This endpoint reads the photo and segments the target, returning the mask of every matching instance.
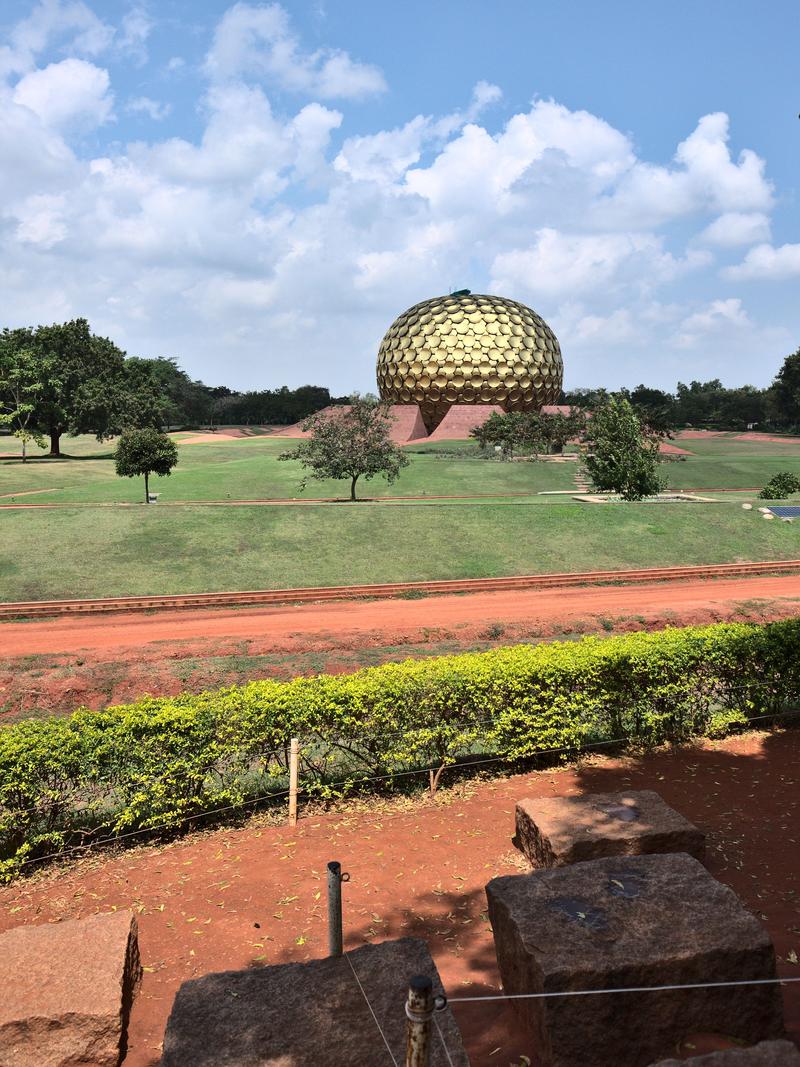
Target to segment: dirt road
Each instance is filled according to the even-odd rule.
[[[429,596],[416,600],[395,599],[214,610],[184,610],[179,612],[139,613],[0,623],[0,648],[4,657],[46,653],[64,653],[87,649],[104,650],[136,647],[150,643],[216,638],[275,639],[307,637],[312,644],[315,634],[362,635],[367,641],[376,634],[404,637],[436,627],[451,630],[485,624],[552,623],[601,616],[628,616],[677,621],[709,621],[715,617],[728,617],[743,603],[757,600],[775,602],[790,610],[795,600],[800,606],[800,575],[777,576],[645,584],[627,587],[616,585],[544,590],[516,590],[466,595]]]

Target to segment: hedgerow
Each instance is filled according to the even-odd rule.
[[[364,779],[390,777],[410,768],[430,768],[432,788],[443,770],[480,754],[513,762],[555,749],[570,753],[598,742],[629,738],[648,745],[716,733],[796,704],[800,682],[800,619],[762,625],[722,624],[496,650],[387,664],[346,675],[259,681],[194,695],[146,699],[96,712],[83,708],[66,718],[31,719],[0,729],[0,877],[10,878],[32,859],[135,831],[174,829],[220,808],[236,809],[256,797],[285,788],[289,742],[295,735],[302,739],[301,787],[306,794],[337,797],[357,787],[380,788]]]

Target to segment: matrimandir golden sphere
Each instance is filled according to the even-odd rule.
[[[514,300],[497,296],[472,294],[468,289],[420,302],[401,314],[392,324],[381,342],[377,362],[377,380],[381,399],[392,404],[418,404],[429,433],[436,428],[452,405],[496,404],[506,411],[531,411],[558,400],[562,388],[563,364],[558,339],[544,320],[534,310]]]

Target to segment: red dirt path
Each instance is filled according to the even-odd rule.
[[[394,635],[402,640],[429,627],[456,629],[464,624],[553,622],[609,614],[632,614],[672,621],[689,616],[709,622],[709,613],[730,615],[738,603],[759,599],[776,601],[795,612],[800,595],[800,574],[731,579],[539,590],[519,590],[463,595],[430,596],[417,600],[396,599],[322,603],[293,606],[184,610],[178,613],[127,613],[123,615],[68,617],[40,621],[0,623],[0,647],[6,656],[139,646],[148,642],[207,638],[310,637],[324,633],[381,635],[384,641]]]
[[[499,984],[483,889],[490,877],[526,868],[510,845],[514,802],[520,797],[563,795],[623,788],[655,788],[672,805],[708,833],[710,871],[733,888],[766,925],[775,943],[780,976],[798,977],[792,954],[800,951],[800,896],[798,892],[798,769],[800,731],[749,736],[627,759],[593,760],[577,767],[465,784],[436,798],[365,804],[362,810],[303,817],[295,830],[255,820],[241,828],[196,835],[168,845],[97,857],[0,890],[0,931],[23,924],[53,922],[127,906],[138,912],[144,973],[143,989],[133,1009],[127,1067],[154,1067],[174,994],[182,980],[208,972],[313,958],[326,954],[325,863],[338,858],[353,878],[345,887],[345,948],[410,934],[427,939],[449,995],[492,995]],[[506,1067],[514,1057],[534,1052],[504,1002],[453,1005],[474,1067]],[[800,1039],[800,985],[784,986],[787,1025],[794,1040]]]

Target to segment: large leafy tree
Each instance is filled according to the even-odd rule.
[[[321,480],[348,480],[350,484],[350,501],[356,501],[356,485],[359,478],[369,479],[382,474],[391,485],[409,462],[408,457],[391,439],[392,418],[387,407],[372,396],[355,394],[350,399],[349,405],[327,413],[318,413],[311,416],[303,423],[303,429],[311,435],[296,447],[280,456],[280,460],[297,460],[310,472],[309,477]]]
[[[634,501],[658,493],[665,485],[658,469],[660,434],[646,427],[627,398],[612,397],[596,407],[587,423],[583,438],[587,451],[584,462],[593,484],[599,491],[617,493],[625,500]]]
[[[124,431],[118,441],[114,456],[116,473],[122,477],[144,476],[145,494],[145,503],[149,501],[149,475],[169,476],[178,461],[178,450],[174,441],[164,433],[151,427]]]
[[[125,358],[125,354],[109,339],[93,334],[86,319],[76,319],[66,323],[4,331],[0,337],[0,348],[6,355],[6,361],[25,365],[28,380],[29,428],[50,436],[50,456],[61,456],[61,439],[64,434],[92,433],[102,441],[130,427],[162,426],[169,402],[163,384],[151,365],[160,362]],[[8,385],[0,382],[0,399],[8,407],[10,393]]]
[[[54,372],[43,375],[43,390],[37,409],[41,426],[51,440],[50,456],[60,456],[60,441],[63,434],[92,433],[100,440],[107,439],[120,429],[124,420],[124,353],[109,339],[93,335],[86,319],[77,319],[66,323],[38,327],[33,334],[34,345],[44,368],[52,368]]]
[[[775,419],[781,426],[794,427],[800,426],[800,347],[796,352],[786,357],[774,381],[771,391],[771,397],[772,407]]]

